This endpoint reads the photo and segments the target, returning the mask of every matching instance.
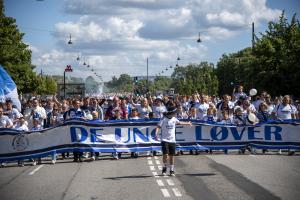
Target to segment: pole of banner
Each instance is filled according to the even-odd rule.
[[[65,77],[65,71],[64,69],[63,82],[63,86],[64,96],[64,100],[66,96],[66,91],[65,93],[66,89],[65,86],[66,88]]]

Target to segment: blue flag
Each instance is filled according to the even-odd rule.
[[[10,99],[12,100],[14,105],[15,105],[20,112],[21,109],[21,104],[18,97],[17,87],[13,80],[3,67],[0,64],[0,102],[4,103],[6,101],[4,100]]]

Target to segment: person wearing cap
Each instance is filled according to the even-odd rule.
[[[155,101],[155,105],[153,107],[154,118],[161,118],[163,117],[163,113],[167,111],[166,107],[164,106],[162,98],[159,96],[157,97],[156,97]]]
[[[175,176],[174,165],[174,157],[176,150],[176,140],[175,133],[176,125],[192,125],[191,122],[181,122],[175,117],[176,113],[176,105],[167,108],[168,111],[164,114],[164,116],[157,125],[156,130],[155,128],[156,137],[158,137],[158,133],[160,129],[161,131],[161,143],[163,155],[163,163],[162,174],[166,176],[167,170],[167,163],[169,160],[170,170],[170,176]]]

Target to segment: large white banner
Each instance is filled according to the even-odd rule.
[[[69,121],[60,126],[36,132],[22,132],[9,129],[0,129],[0,161],[22,159],[33,157],[41,157],[56,153],[72,151],[116,152],[132,152],[160,150],[160,141],[155,139],[155,130],[157,121],[124,121],[120,122],[78,121]],[[257,148],[300,149],[300,125],[299,121],[287,122],[276,122],[252,126],[226,126],[218,124],[205,124],[198,121],[193,121],[193,126],[176,126],[176,141],[178,150],[229,149],[238,149],[249,145]]]

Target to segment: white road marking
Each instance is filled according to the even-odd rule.
[[[156,164],[159,165],[160,165],[160,161],[158,160],[156,160]]]
[[[38,167],[29,173],[28,175],[32,175],[42,168],[44,165],[45,164],[38,166]]]
[[[151,160],[151,157],[147,157],[148,160]]]
[[[153,158],[157,160],[159,158],[157,156],[153,156],[155,157]]]
[[[160,165],[157,166],[160,171],[162,170],[162,166]]]
[[[150,165],[154,165],[153,164],[152,160],[148,160],[148,164]]]
[[[250,154],[249,156],[253,157],[257,157],[257,156]]]
[[[182,196],[181,192],[177,189],[179,188],[172,188],[172,190],[175,196],[180,197]]]
[[[170,194],[167,189],[161,189],[161,193],[162,192],[164,197],[170,197]]]
[[[157,184],[161,187],[165,186],[164,185],[164,184],[162,180],[156,180]]]
[[[155,171],[155,167],[151,165],[152,166],[149,166],[151,171]]]
[[[168,185],[173,186],[174,186],[174,184],[173,180],[169,179],[165,180],[167,181]]]
[[[153,176],[156,178],[158,178],[159,177],[157,172],[152,172]]]

